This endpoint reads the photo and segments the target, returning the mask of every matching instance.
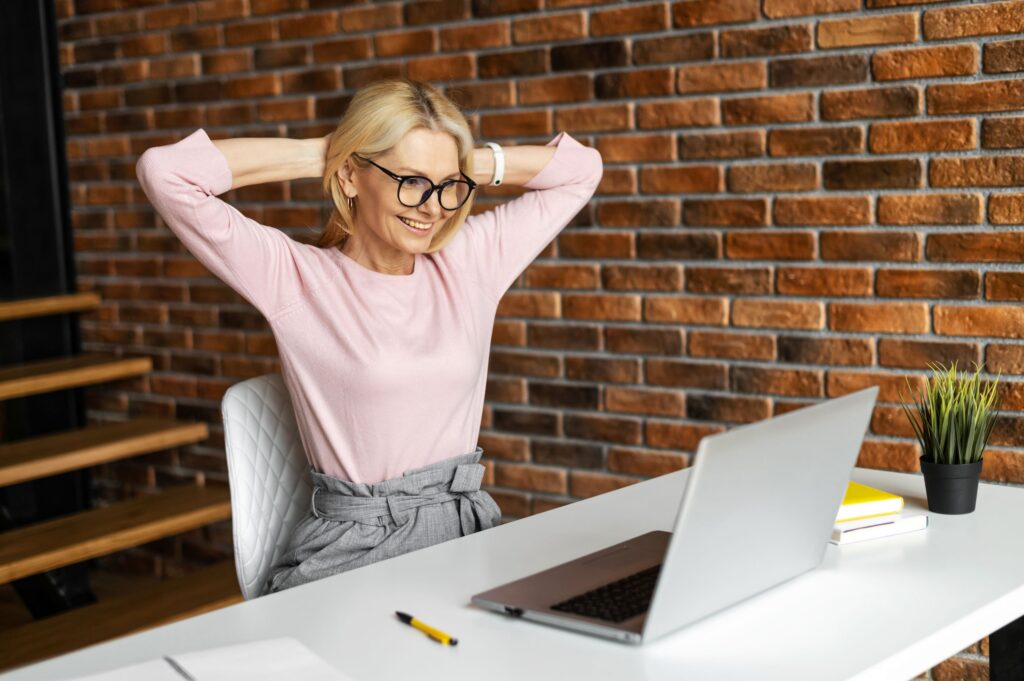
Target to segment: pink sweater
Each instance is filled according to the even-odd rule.
[[[282,232],[249,218],[217,196],[231,189],[232,175],[226,159],[201,128],[178,142],[145,150],[135,169],[144,192],[165,222],[197,260],[264,314],[277,342],[283,379],[288,387],[307,458],[315,470],[348,481],[370,483],[401,476],[402,472],[475,450],[479,434],[492,330],[498,301],[527,266],[588,202],[603,175],[601,154],[562,132],[546,145],[557,147],[554,157],[525,187],[534,190],[491,210],[470,217],[445,248],[434,254],[417,254],[412,275],[389,275],[367,269],[336,249],[323,249],[297,242]]]

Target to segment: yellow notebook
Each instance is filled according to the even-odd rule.
[[[897,495],[851,481],[848,486],[845,496],[835,520],[842,521],[898,513],[903,509],[904,501],[902,497]]]

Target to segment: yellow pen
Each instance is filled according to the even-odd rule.
[[[396,611],[396,615],[402,622],[411,626],[423,632],[439,643],[453,646],[459,641],[447,634],[426,624],[410,615],[402,612]]]

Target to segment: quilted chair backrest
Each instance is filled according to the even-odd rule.
[[[231,497],[233,534],[236,570],[243,597],[248,600],[262,595],[273,563],[286,548],[292,528],[310,510],[311,483],[308,464],[301,443],[289,394],[280,374],[269,374],[240,382],[227,390],[222,402],[222,412]]]

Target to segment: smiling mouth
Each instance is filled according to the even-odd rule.
[[[429,223],[423,223],[411,220],[398,215],[398,219],[408,226],[417,231],[425,232],[431,230],[429,229],[433,226]]]

